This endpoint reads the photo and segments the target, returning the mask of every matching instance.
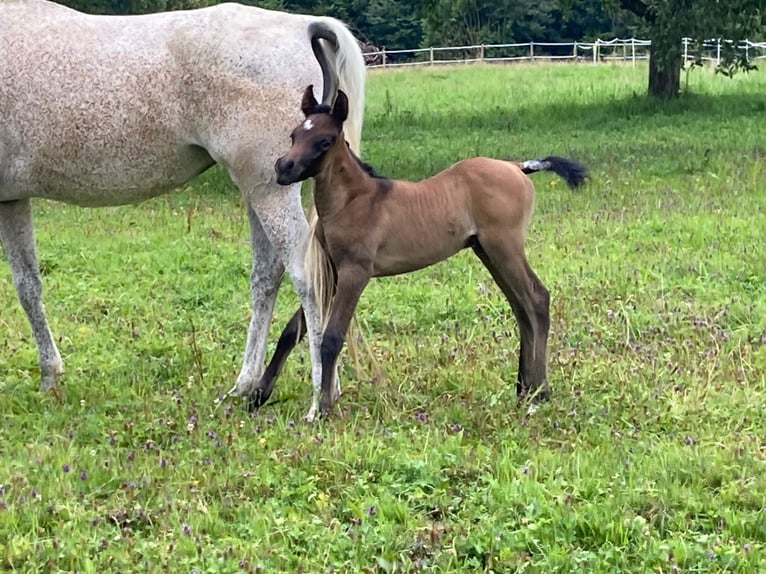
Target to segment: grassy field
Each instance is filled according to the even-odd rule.
[[[553,154],[575,157],[590,166],[593,181],[576,193],[548,174],[534,175],[539,197],[528,243],[529,262],[552,293],[550,377],[554,398],[532,413],[515,401],[518,334],[509,306],[471,252],[415,274],[376,281],[364,293],[357,315],[378,363],[344,361],[339,415],[311,427],[299,421],[310,400],[307,350],[301,346],[286,367],[273,403],[249,417],[240,402],[218,400],[237,376],[249,314],[247,226],[239,196],[218,170],[205,174],[181,192],[133,207],[87,210],[37,201],[37,233],[47,308],[68,371],[60,394],[40,395],[34,343],[11,284],[7,265],[0,264],[0,385],[0,569],[24,572],[740,572],[757,572],[766,566],[766,71],[729,80],[695,69],[686,96],[668,105],[643,98],[646,69],[604,65],[474,66],[371,73],[363,150],[366,159],[390,177],[422,178],[462,157],[480,154],[523,159]],[[269,349],[297,301],[286,282],[280,293]]]

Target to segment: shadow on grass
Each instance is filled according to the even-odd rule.
[[[666,101],[635,93],[625,98],[614,98],[606,102],[579,103],[581,102],[543,104],[531,102],[518,108],[512,107],[493,106],[479,111],[460,113],[453,108],[424,114],[405,109],[377,114],[366,121],[365,128],[372,130],[406,126],[408,130],[424,129],[435,133],[474,128],[515,129],[530,127],[563,131],[607,131],[612,123],[638,120],[653,126],[671,124],[679,115],[690,121],[714,118],[723,121],[743,116],[760,114],[766,111],[766,94],[725,94],[717,95],[686,93],[676,100]]]
[[[638,94],[599,102],[543,103],[530,102],[519,107],[495,106],[464,112],[448,109],[420,113],[404,110],[370,117],[365,125],[365,142],[372,144],[367,150],[376,149],[375,140],[384,142],[401,133],[402,146],[423,146],[423,139],[446,143],[432,148],[428,155],[405,154],[380,158],[368,153],[368,159],[385,173],[412,179],[424,177],[446,167],[461,157],[480,155],[526,159],[526,154],[556,154],[570,156],[587,164],[594,176],[601,168],[611,172],[641,173],[643,177],[662,177],[706,172],[716,156],[734,150],[748,157],[764,157],[766,153],[762,143],[737,131],[749,115],[755,123],[766,110],[766,94],[692,94],[683,95],[676,100],[665,101]],[[718,130],[719,126],[729,131],[725,138]]]

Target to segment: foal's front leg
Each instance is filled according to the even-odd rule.
[[[333,387],[333,380],[338,356],[340,352],[352,318],[360,297],[371,277],[370,266],[365,264],[353,263],[346,264],[340,263],[337,267],[337,278],[336,293],[330,318],[322,336],[321,348],[322,380],[322,393],[320,401],[320,414],[328,415],[337,397]]]
[[[31,325],[38,349],[41,378],[40,389],[44,391],[54,388],[63,371],[63,364],[47,322],[42,299],[42,288],[38,262],[36,258],[30,199],[9,202],[0,202],[0,238],[11,267],[14,284],[21,304]]]

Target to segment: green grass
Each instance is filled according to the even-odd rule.
[[[40,201],[34,207],[47,310],[68,371],[60,393],[40,395],[34,343],[11,284],[7,265],[0,265],[0,389],[3,399],[0,439],[0,569],[28,572],[406,572],[756,572],[766,567],[766,127],[766,72],[726,80],[707,71],[693,70],[687,95],[673,103],[644,99],[645,67],[542,65],[534,66],[474,66],[380,72],[369,75],[364,157],[384,173],[401,178],[422,178],[460,158],[480,154],[521,159],[553,154],[575,157],[590,166],[593,181],[575,193],[551,176],[535,174],[539,201],[527,244],[530,263],[552,294],[550,357],[552,400],[531,413],[515,399],[518,337],[511,309],[470,251],[415,274],[375,281],[364,293],[357,314],[381,370],[363,358],[359,372],[345,359],[338,416],[311,427],[299,421],[310,401],[306,346],[298,348],[284,372],[273,403],[251,418],[239,402],[218,402],[238,373],[249,314],[247,229],[240,198],[217,169],[205,174],[181,192],[132,207],[86,210]],[[297,302],[287,282],[280,293],[269,349]]]

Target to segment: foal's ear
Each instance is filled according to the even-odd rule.
[[[313,92],[313,85],[309,85],[305,90],[302,100],[301,107],[302,111],[306,117],[313,114],[318,104]]]
[[[348,113],[348,99],[346,95],[342,90],[338,90],[337,96],[334,104],[332,112],[332,116],[337,122],[341,124],[347,119]]]

